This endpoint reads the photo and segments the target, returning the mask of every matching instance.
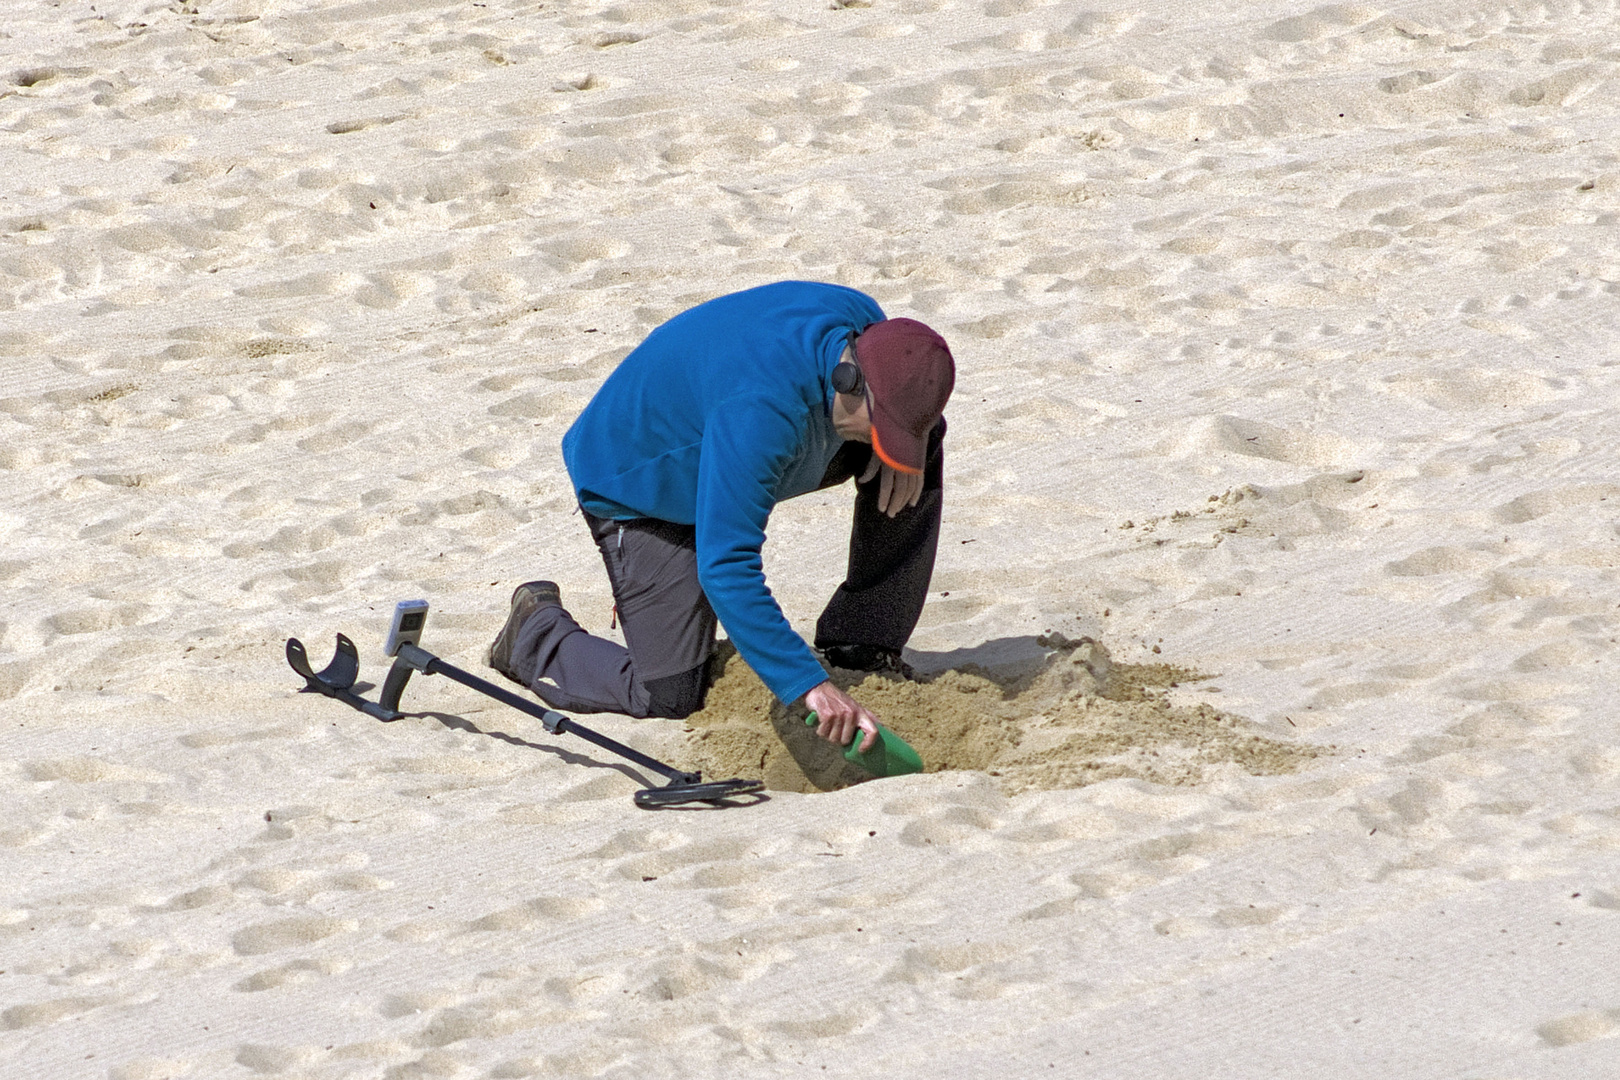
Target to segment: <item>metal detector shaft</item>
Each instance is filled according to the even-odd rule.
[[[428,675],[442,674],[450,679],[502,702],[540,720],[548,732],[555,734],[570,733],[655,772],[679,784],[696,784],[700,778],[698,774],[681,771],[586,727],[556,711],[547,709],[503,688],[444,661],[416,645],[407,643],[399,646],[396,663],[402,662],[410,668]],[[396,690],[393,702],[399,700]],[[391,672],[389,682],[395,681]]]

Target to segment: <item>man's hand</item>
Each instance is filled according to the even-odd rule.
[[[807,707],[816,712],[819,722],[816,729],[819,736],[842,746],[849,744],[857,729],[867,733],[860,746],[861,753],[870,750],[877,740],[877,717],[828,680],[811,689],[805,696]]]
[[[924,475],[906,473],[896,470],[884,463],[874,452],[864,473],[857,482],[864,485],[881,472],[878,500],[878,509],[892,518],[905,508],[917,505],[923,490]]]

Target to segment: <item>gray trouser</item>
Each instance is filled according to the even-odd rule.
[[[611,521],[583,512],[604,560],[627,646],[588,634],[559,603],[542,605],[521,626],[512,654],[514,673],[554,709],[583,712],[616,712],[635,717],[683,717],[701,708],[708,660],[715,642],[716,618],[698,582],[694,527],[650,519]]]
[[[716,631],[716,617],[698,581],[694,527],[652,519],[606,520],[584,512],[608,574],[627,646],[589,635],[560,604],[543,604],[523,623],[513,647],[512,672],[552,708],[575,712],[614,712],[636,717],[684,717],[702,707]],[[817,623],[815,646],[870,645],[899,652],[920,618],[932,573],[941,522],[944,420],[930,438],[930,456],[919,503],[889,519],[877,509],[878,478],[857,487],[846,577]],[[860,476],[872,454],[869,445],[850,442],[838,452],[822,481],[823,489]]]

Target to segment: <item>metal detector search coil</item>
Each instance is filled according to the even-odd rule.
[[[289,638],[285,646],[289,664],[306,682],[305,691],[330,696],[385,722],[400,719],[399,702],[412,673],[442,675],[540,720],[550,735],[572,734],[667,778],[665,786],[638,790],[632,800],[644,810],[693,803],[721,806],[750,805],[726,801],[733,797],[762,793],[764,781],[737,779],[703,782],[700,773],[679,770],[601,734],[556,711],[548,709],[439,659],[418,645],[429,606],[425,599],[397,603],[386,643],[387,653],[395,658],[376,703],[352,691],[359,673],[358,653],[352,641],[339,632],[334,660],[318,673],[312,669],[302,642]]]

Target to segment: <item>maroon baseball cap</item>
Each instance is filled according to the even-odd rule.
[[[893,318],[870,325],[855,341],[856,359],[869,389],[873,449],[882,461],[898,471],[917,475],[925,471],[928,435],[939,420],[954,387],[955,370],[953,357],[945,340],[927,325],[912,319]]]

